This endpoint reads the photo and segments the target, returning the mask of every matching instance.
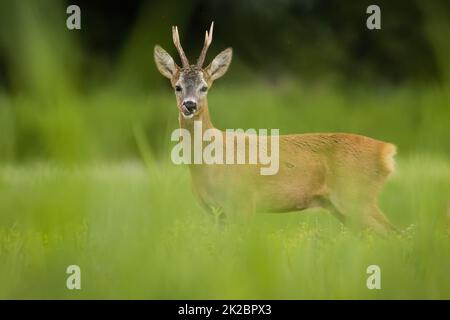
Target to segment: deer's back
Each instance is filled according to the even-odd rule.
[[[392,144],[360,135],[344,133],[313,133],[311,134],[306,134],[288,135],[280,136],[280,162],[285,161],[292,160],[298,157],[303,158],[304,161],[310,161],[318,160],[323,162],[330,169],[343,170],[347,169],[352,170],[360,169],[362,174],[386,175],[390,173],[394,170],[393,158],[396,147]]]

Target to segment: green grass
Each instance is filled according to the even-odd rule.
[[[278,299],[321,298],[388,298],[450,298],[450,244],[449,223],[450,189],[450,143],[448,125],[450,90],[436,87],[414,89],[410,86],[386,91],[360,87],[335,89],[301,85],[294,81],[275,86],[259,83],[242,87],[225,84],[211,90],[209,101],[212,119],[218,128],[279,128],[282,134],[299,132],[354,132],[395,143],[399,148],[398,171],[387,184],[381,197],[381,206],[393,223],[405,231],[401,235],[383,239],[369,233],[357,234],[347,231],[329,213],[316,209],[299,213],[258,215],[250,224],[233,223],[220,227],[204,214],[193,197],[187,168],[173,165],[170,160],[170,133],[177,125],[175,100],[170,90],[146,93],[107,86],[84,93],[61,94],[58,98],[34,98],[33,94],[11,95],[0,92],[0,292],[0,298],[270,298]],[[66,268],[73,264],[80,265],[82,274],[82,291],[66,290]],[[373,264],[381,266],[382,290],[368,290],[366,268]]]
[[[213,122],[219,128],[279,128],[281,134],[308,132],[352,132],[395,143],[399,149],[398,171],[387,184],[381,198],[381,207],[395,224],[405,231],[400,235],[384,239],[369,233],[355,234],[347,231],[328,213],[318,210],[276,215],[260,214],[249,224],[234,223],[219,227],[204,214],[192,196],[188,170],[170,163],[170,134],[177,125],[175,98],[167,80],[158,75],[151,56],[154,44],[169,36],[157,19],[142,19],[154,23],[153,28],[140,23],[120,49],[120,56],[108,63],[82,45],[77,32],[67,32],[65,9],[55,2],[3,1],[0,5],[0,45],[6,65],[8,87],[0,87],[0,298],[372,298],[450,298],[450,241],[449,236],[450,186],[450,89],[447,77],[440,84],[406,83],[396,86],[371,83],[329,82],[326,76],[313,80],[302,74],[274,77],[251,69],[237,56],[226,76],[209,91],[209,103]],[[82,291],[66,290],[66,267],[73,264],[81,266]],[[366,269],[371,263],[381,266],[382,290],[368,290]],[[432,32],[437,57],[446,57],[448,51],[439,39],[443,29],[439,25],[439,32]],[[150,8],[150,18],[159,12],[159,6]],[[439,64],[439,71],[447,75],[446,64]]]
[[[369,233],[355,234],[342,228],[333,216],[321,210],[308,210],[300,213],[278,214],[259,214],[250,224],[229,224],[222,227],[215,225],[200,209],[192,196],[187,168],[172,165],[169,161],[147,162],[147,168],[139,162],[77,166],[49,164],[3,165],[0,170],[0,298],[213,298],[288,299],[319,298],[333,299],[352,298],[390,299],[417,298],[450,298],[450,238],[448,214],[450,202],[450,165],[448,159],[435,156],[399,158],[397,172],[388,183],[381,197],[381,206],[394,223],[404,230],[402,235],[384,239]],[[66,267],[72,264],[80,265],[82,274],[82,291],[66,290]],[[367,290],[366,285],[366,267],[372,264],[380,265],[382,290]]]

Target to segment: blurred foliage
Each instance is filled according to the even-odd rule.
[[[84,166],[73,168],[44,164],[17,166],[0,166],[0,299],[220,299],[450,299],[450,229],[446,215],[450,190],[450,166],[447,160],[437,157],[416,156],[399,160],[397,174],[392,177],[381,199],[381,207],[402,231],[400,235],[384,238],[368,233],[357,235],[343,228],[334,217],[322,210],[314,209],[299,213],[257,215],[250,225],[230,223],[220,227],[203,214],[190,191],[189,174],[185,168],[169,164],[146,163],[154,171],[150,176],[141,163],[132,162],[110,165]],[[72,264],[81,266],[81,290],[67,290],[65,269]],[[368,290],[366,267],[373,264],[381,266],[381,290]]]
[[[220,127],[253,127],[280,128],[283,133],[314,131],[347,131],[370,135],[399,144],[401,152],[422,150],[449,153],[448,131],[445,121],[449,112],[448,80],[450,67],[447,60],[449,27],[447,3],[410,1],[381,1],[383,30],[369,31],[365,26],[367,2],[363,1],[342,4],[337,1],[192,1],[136,2],[118,5],[87,1],[75,1],[82,9],[82,30],[70,31],[65,26],[67,2],[54,0],[32,1],[15,1],[5,0],[0,3],[0,147],[0,161],[21,161],[41,159],[74,162],[99,159],[122,159],[139,156],[132,127],[140,126],[147,136],[153,152],[161,156],[169,146],[168,134],[176,125],[176,110],[167,80],[160,76],[153,63],[152,50],[156,42],[164,46],[178,60],[171,42],[170,25],[179,24],[183,44],[190,58],[194,60],[202,45],[204,31],[212,20],[216,21],[215,36],[209,58],[227,46],[234,46],[235,57],[229,73],[210,94],[213,121]]]
[[[309,0],[192,1],[122,2],[35,0],[0,0],[0,298],[446,298],[450,298],[449,257],[450,105],[450,26],[448,1],[377,1],[382,11],[382,31],[368,31],[365,26],[367,1]],[[279,128],[281,133],[350,131],[395,143],[399,146],[398,170],[380,198],[382,208],[403,233],[391,239],[380,239],[369,233],[358,237],[342,228],[328,213],[314,209],[303,214],[261,215],[249,226],[230,224],[220,229],[206,220],[190,192],[188,170],[170,163],[170,133],[178,126],[174,95],[167,80],[158,73],[153,63],[153,45],[159,43],[178,59],[171,40],[170,25],[179,25],[182,42],[190,59],[195,59],[202,45],[203,33],[213,19],[216,25],[209,59],[229,45],[234,48],[234,60],[228,73],[210,92],[209,101],[213,122],[220,128]],[[83,291],[66,291],[64,269],[75,262],[83,269]],[[368,291],[365,286],[367,264],[379,264],[383,271],[382,290]],[[72,32],[66,28],[67,4],[80,4],[82,11],[82,30]]]

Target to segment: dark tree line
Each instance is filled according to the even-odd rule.
[[[288,74],[305,78],[337,75],[342,78],[358,81],[370,81],[379,80],[392,82],[442,80],[442,74],[435,47],[430,38],[430,32],[441,33],[440,29],[428,30],[442,12],[450,12],[448,3],[441,1],[431,5],[424,2],[404,0],[376,2],[382,9],[382,30],[374,31],[366,29],[366,8],[372,1],[304,0],[251,0],[247,1],[237,0],[196,0],[192,1],[166,1],[162,4],[145,1],[127,2],[106,6],[85,1],[79,1],[85,12],[85,22],[96,26],[93,30],[89,29],[82,36],[83,45],[91,51],[112,59],[122,52],[121,47],[127,44],[138,46],[144,43],[130,41],[130,34],[135,33],[135,38],[146,39],[150,42],[141,49],[152,49],[151,41],[162,42],[171,52],[175,52],[170,42],[170,24],[178,24],[181,28],[183,45],[193,60],[201,47],[204,31],[213,18],[216,23],[214,46],[211,51],[211,56],[226,46],[232,46],[239,61],[250,70],[267,77]],[[146,62],[138,59],[133,62],[141,65]],[[151,58],[147,54],[135,56]]]

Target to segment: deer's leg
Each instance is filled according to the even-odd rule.
[[[380,224],[389,232],[398,232],[398,230],[389,220],[382,212],[376,204],[375,204],[371,206],[369,210],[370,212],[369,214]]]
[[[328,197],[324,196],[319,196],[314,199],[314,200],[319,206],[327,210],[337,218],[341,223],[345,225],[346,223],[346,217],[338,208]]]
[[[372,202],[368,203],[360,203],[356,205],[351,206],[349,220],[350,221],[349,226],[357,230],[366,229],[372,230],[377,234],[382,236],[386,236],[396,230],[384,215],[379,209],[377,205]]]
[[[366,200],[364,201],[357,197],[347,197],[342,200],[342,196],[339,200],[335,199],[329,202],[328,206],[326,208],[341,220],[341,222],[351,229],[355,230],[368,229],[374,230],[377,233],[382,234],[386,234],[386,226],[382,223],[381,218],[377,215],[380,213],[375,205],[372,205],[373,201]]]
[[[333,186],[333,190],[330,194],[330,199],[332,204],[345,218],[345,225],[353,229],[358,230],[366,228],[374,231],[379,234],[386,234],[393,229],[388,220],[380,210],[377,205],[377,200],[380,187],[380,183],[376,180],[372,180],[357,176],[350,180],[346,180]]]
[[[328,210],[329,211],[343,224],[345,225],[346,223],[346,219],[345,215],[341,212],[334,206],[333,205],[329,207]]]
[[[362,218],[362,228],[374,231],[375,233],[379,235],[384,236],[388,235],[389,231],[387,227],[376,218],[373,214],[369,213],[365,213],[363,217]]]

